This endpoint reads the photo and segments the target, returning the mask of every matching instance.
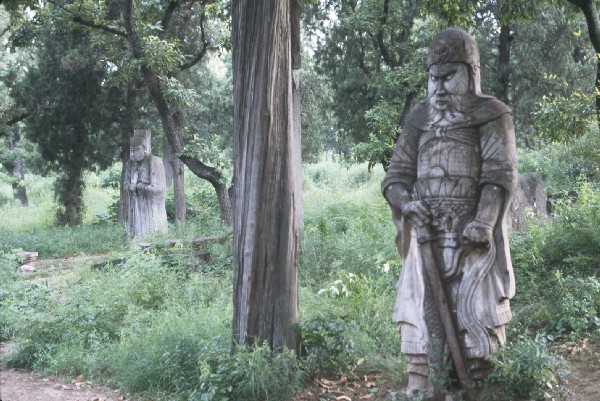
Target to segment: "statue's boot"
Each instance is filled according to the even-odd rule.
[[[409,364],[408,365],[408,384],[405,395],[405,398],[410,401],[419,399],[428,400],[432,398],[433,394],[433,387],[428,378],[429,374],[429,368],[426,355],[408,355]],[[425,398],[420,398],[422,394]]]
[[[488,361],[480,359],[467,359],[467,367],[470,377],[474,380],[485,380],[493,370],[493,365]]]

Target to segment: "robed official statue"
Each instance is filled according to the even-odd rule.
[[[128,198],[127,225],[127,230],[130,235],[139,238],[167,232],[168,227],[165,203],[166,193],[166,186],[165,171],[161,158],[152,155],[150,149],[150,132],[140,130],[141,134],[132,136],[130,140],[130,159],[126,162],[124,184]]]

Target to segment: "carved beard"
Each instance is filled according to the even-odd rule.
[[[470,120],[470,117],[465,114],[464,111],[471,97],[470,95],[451,95],[449,94],[445,96],[447,100],[445,109],[438,108],[436,104],[436,96],[435,94],[429,98],[429,118],[432,126],[442,127],[466,122]]]

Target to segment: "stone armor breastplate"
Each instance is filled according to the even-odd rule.
[[[415,183],[415,197],[428,205],[433,215],[432,229],[439,232],[456,233],[476,211],[479,194],[479,180],[481,164],[479,139],[476,128],[462,128],[454,129],[444,127],[425,132],[420,139],[417,166],[417,179]]]

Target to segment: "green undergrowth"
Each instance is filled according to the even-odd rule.
[[[56,232],[43,224],[37,229],[4,228],[0,253],[0,340],[13,339],[19,348],[6,362],[11,366],[70,376],[80,375],[116,386],[126,393],[137,394],[159,400],[292,400],[301,387],[320,374],[329,376],[375,374],[390,387],[399,388],[406,383],[406,361],[399,351],[399,336],[391,319],[401,265],[394,243],[395,231],[388,208],[378,189],[384,174],[380,168],[369,173],[365,165],[346,166],[324,162],[304,167],[304,237],[299,271],[302,345],[299,357],[290,351],[274,354],[265,346],[232,349],[231,328],[232,304],[232,233],[220,226],[215,196],[206,187],[191,189],[188,201],[196,205],[197,213],[184,227],[171,226],[168,235],[152,240],[145,251],[123,237],[122,228],[104,222]],[[557,204],[555,215],[548,223],[529,221],[524,232],[511,234],[511,248],[518,292],[512,302],[514,318],[507,328],[508,345],[494,356],[495,371],[479,390],[493,401],[505,401],[523,397],[542,401],[547,395],[560,399],[564,392],[565,362],[550,350],[565,341],[599,340],[600,288],[597,265],[600,236],[600,193],[591,181],[582,179],[577,183],[578,199]],[[91,253],[101,243],[110,254],[92,270],[90,261],[73,263],[59,274],[24,276],[14,273],[24,250],[36,242],[41,256]],[[212,260],[198,265],[192,240],[214,235],[224,240],[206,247]],[[168,238],[180,239],[173,247],[166,242]],[[111,197],[99,198],[109,206]]]

